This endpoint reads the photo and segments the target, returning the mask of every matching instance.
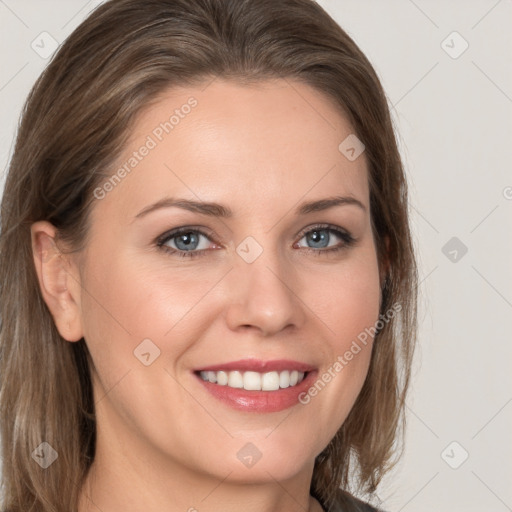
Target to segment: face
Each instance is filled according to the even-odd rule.
[[[358,336],[378,320],[380,295],[379,268],[371,226],[366,155],[350,160],[338,147],[354,130],[327,97],[306,85],[284,79],[247,86],[217,79],[209,85],[170,90],[139,117],[128,145],[112,172],[118,177],[96,189],[88,245],[76,259],[76,304],[79,327],[92,356],[94,389],[99,436],[106,446],[128,446],[140,457],[151,457],[161,465],[241,481],[285,480],[313,466],[314,459],[335,435],[354,404],[366,376],[372,348],[371,337],[354,349]]]

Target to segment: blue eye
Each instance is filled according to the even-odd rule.
[[[311,242],[313,244],[309,247],[316,248],[325,248],[329,246],[329,243],[333,237],[332,234],[334,230],[326,229],[317,229],[308,232],[304,237],[307,241],[307,243]]]
[[[354,244],[355,240],[349,233],[339,228],[327,225],[318,225],[302,233],[302,238],[299,240],[298,247],[303,247],[307,249],[312,249],[315,254],[320,255],[323,253],[341,250],[349,247]],[[306,239],[307,246],[300,245],[300,240]],[[338,238],[338,243],[334,245],[329,245],[334,241],[335,243]]]
[[[302,248],[319,256],[346,249],[355,243],[355,239],[346,231],[340,228],[328,225],[317,225],[301,233],[299,241],[292,247],[297,248]],[[174,255],[181,257],[194,257],[207,255],[209,247],[212,243],[211,236],[196,228],[190,227],[182,227],[171,231],[161,236],[157,241],[156,245],[161,249]],[[302,239],[306,239],[307,247],[299,243]],[[219,248],[218,244],[215,248]]]
[[[208,243],[201,243],[201,236],[207,240],[208,240],[208,235],[197,229],[187,228],[180,228],[171,232],[158,241],[157,245],[163,249],[184,257],[196,256],[203,253],[197,251],[203,251],[208,248]]]

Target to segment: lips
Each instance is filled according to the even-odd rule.
[[[280,372],[286,370],[292,371],[307,372],[315,370],[314,366],[304,363],[292,360],[279,360],[267,361],[252,359],[243,359],[245,360],[234,361],[226,363],[198,368],[195,372],[206,371],[250,371],[264,373],[274,371]]]
[[[289,408],[299,403],[298,397],[311,385],[317,373],[315,367],[306,363],[290,360],[282,360],[266,361],[251,359],[237,361],[204,367],[193,372],[209,394],[233,408],[250,412],[275,412]]]

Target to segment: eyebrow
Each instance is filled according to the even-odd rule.
[[[156,210],[166,208],[175,207],[202,214],[214,217],[229,218],[233,217],[233,212],[230,208],[214,202],[203,202],[184,199],[177,199],[168,197],[160,200],[142,209],[134,218],[139,219]],[[337,196],[328,198],[306,202],[302,203],[294,212],[298,215],[305,215],[314,212],[326,210],[333,207],[350,205],[357,206],[366,212],[366,208],[363,203],[354,197],[342,196]]]

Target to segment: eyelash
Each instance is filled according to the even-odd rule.
[[[344,244],[324,249],[317,249],[305,247],[300,248],[312,253],[316,256],[326,255],[325,253],[333,254],[350,247],[357,241],[349,232],[336,226],[328,224],[318,224],[304,230],[298,235],[300,240],[306,235],[315,231],[328,231],[335,234],[339,238],[343,240]],[[206,255],[208,249],[192,251],[183,251],[174,249],[164,245],[166,242],[183,234],[187,234],[191,232],[202,235],[216,243],[212,236],[205,232],[201,229],[191,226],[189,227],[177,228],[160,236],[156,242],[158,248],[168,253],[186,258],[192,258]]]

